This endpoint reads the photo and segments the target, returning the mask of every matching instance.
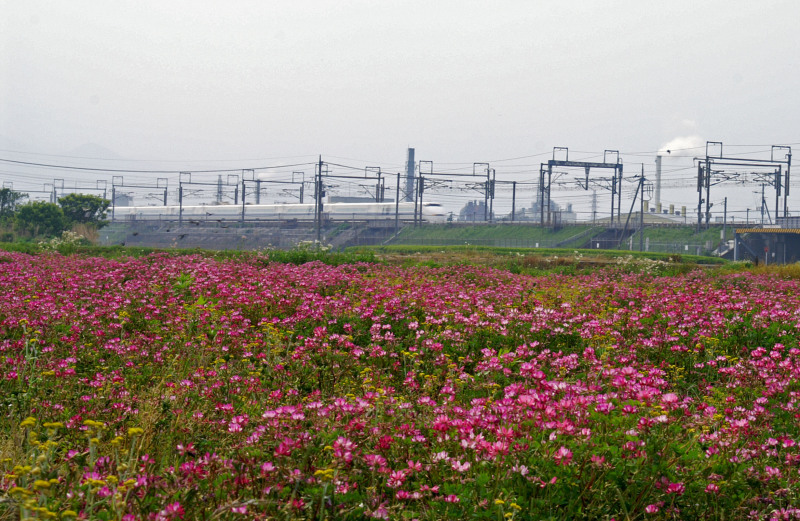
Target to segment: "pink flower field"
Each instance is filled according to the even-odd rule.
[[[379,264],[280,264],[261,254],[230,260],[160,254],[121,260],[73,256],[0,253],[0,519],[99,519],[103,520],[252,519],[800,519],[800,347],[800,286],[797,280],[733,270],[664,276],[608,267],[585,275],[536,277],[471,266],[401,268]]]

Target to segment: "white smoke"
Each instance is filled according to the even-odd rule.
[[[698,135],[676,137],[665,144],[658,150],[658,155],[682,157],[704,155],[706,140]]]

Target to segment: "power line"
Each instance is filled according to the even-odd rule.
[[[197,170],[193,169],[171,170],[148,170],[126,169],[114,169],[90,167],[82,167],[67,165],[57,165],[22,161],[0,158],[0,162],[47,168],[99,172],[136,173],[177,174],[187,171],[194,173],[214,173],[237,172],[244,170],[262,170],[280,168],[286,168],[312,165],[315,163],[301,163],[271,166],[251,167],[243,167],[220,169],[213,169]]]

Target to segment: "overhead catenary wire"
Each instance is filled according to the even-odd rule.
[[[190,171],[193,173],[215,173],[238,172],[245,170],[264,170],[278,168],[289,168],[314,165],[313,162],[280,165],[268,166],[225,168],[226,169],[180,169],[176,170],[134,169],[115,169],[66,165],[59,165],[13,160],[4,158],[0,158],[0,162],[30,166],[70,170],[98,172],[131,173],[179,174],[183,172]]]
[[[38,154],[42,157],[57,157],[114,162],[114,169],[95,165],[81,165],[58,161],[29,161],[5,157],[0,161],[10,167],[0,171],[0,176],[11,176],[13,180],[22,180],[32,186],[38,180],[52,186],[54,173],[58,172],[56,181],[66,181],[66,189],[73,189],[69,184],[85,183],[87,178],[64,175],[68,172],[98,175],[126,174],[126,184],[129,175],[134,179],[151,179],[152,174],[178,175],[184,172],[203,174],[239,173],[245,170],[251,170],[271,180],[293,182],[297,170],[304,170],[309,177],[317,162],[288,162],[284,164],[266,164],[262,162],[260,167],[236,164],[249,160],[197,160],[196,162],[223,162],[219,168],[194,168],[185,163],[179,168],[156,168],[118,167],[117,163],[136,162],[160,162],[181,163],[177,160],[87,158],[80,156],[60,156],[53,154]],[[490,160],[493,169],[497,173],[496,202],[498,209],[507,206],[512,182],[516,183],[517,201],[537,198],[538,174],[541,163],[529,161],[538,157],[544,158],[551,155],[551,151]],[[593,187],[583,193],[574,185],[581,176],[573,174],[574,170],[566,167],[567,175],[560,181],[554,182],[552,198],[563,204],[583,205],[590,201],[593,189],[604,194],[603,180],[598,178]],[[357,160],[380,169],[385,176],[404,170],[398,162],[384,163],[329,155],[338,162],[324,161],[330,169],[327,173],[335,177],[337,171],[365,173],[365,167],[348,162]],[[661,184],[666,190],[692,187],[696,179],[695,166],[684,166],[680,163],[661,171],[665,177]],[[464,202],[483,189],[480,183],[474,186],[448,187],[425,187],[448,203]],[[462,174],[473,170],[475,162],[444,162],[434,161],[435,174]],[[747,148],[741,155],[755,155],[768,152],[767,145],[726,145],[726,151],[738,147]],[[736,181],[729,181],[730,187],[758,185],[759,181],[742,173]],[[602,153],[596,151],[570,150],[584,160],[603,157]],[[365,189],[356,184],[341,181],[338,190],[360,193]],[[659,151],[647,152],[620,153],[622,158],[655,155]],[[626,185],[621,188],[625,200],[633,196],[633,186]],[[682,162],[694,160],[688,154],[678,154],[671,157]],[[700,151],[705,147],[686,147],[672,152]],[[654,166],[647,164],[645,168],[650,175]],[[37,154],[14,151],[5,151],[35,156]],[[266,190],[274,197],[279,197],[278,192]],[[692,203],[674,203],[691,208]],[[459,182],[451,178],[448,183],[454,185]],[[309,158],[313,155],[287,157]],[[391,186],[385,189],[391,192]]]

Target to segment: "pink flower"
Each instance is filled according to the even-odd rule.
[[[605,458],[604,456],[592,455],[591,460],[591,462],[595,465],[600,466],[604,464],[605,462]]]
[[[353,451],[356,447],[355,443],[345,437],[338,437],[333,444],[333,455],[338,459],[340,459],[346,462],[351,462],[353,459]]]
[[[662,502],[658,502],[658,503],[647,505],[645,508],[645,512],[649,514],[653,514],[659,512],[664,503]]]
[[[375,454],[368,454],[364,456],[365,463],[373,468],[378,467],[382,467],[386,465],[386,460],[383,456]]]
[[[177,517],[179,519],[183,519],[184,514],[184,510],[180,502],[175,502],[168,505],[156,515],[156,521],[163,521],[173,519]]]
[[[392,471],[389,478],[387,482],[387,486],[391,488],[398,488],[403,485],[405,480],[406,476],[404,471]]]
[[[455,460],[451,462],[451,467],[455,470],[460,473],[462,473],[468,470],[471,466],[470,462],[466,462],[462,463],[460,460],[456,461]]]
[[[710,494],[713,493],[715,494],[719,492],[719,487],[717,484],[713,483],[709,483],[705,489],[705,492]]]
[[[673,494],[682,495],[685,491],[685,487],[683,483],[670,483],[665,490],[669,494]]]
[[[601,402],[595,405],[595,407],[596,411],[602,414],[608,415],[615,407],[612,403],[608,402]]]
[[[389,520],[388,510],[386,508],[385,504],[381,504],[377,509],[368,514],[370,518]]]
[[[194,445],[191,443],[186,446],[182,444],[178,444],[176,448],[179,454],[183,455],[187,453],[193,453],[195,449]]]
[[[678,395],[674,393],[665,393],[661,398],[662,404],[663,404],[669,407],[676,405],[678,403],[679,399]]]
[[[561,446],[556,452],[554,456],[557,465],[569,465],[571,462],[573,456],[572,451],[563,446]]]

